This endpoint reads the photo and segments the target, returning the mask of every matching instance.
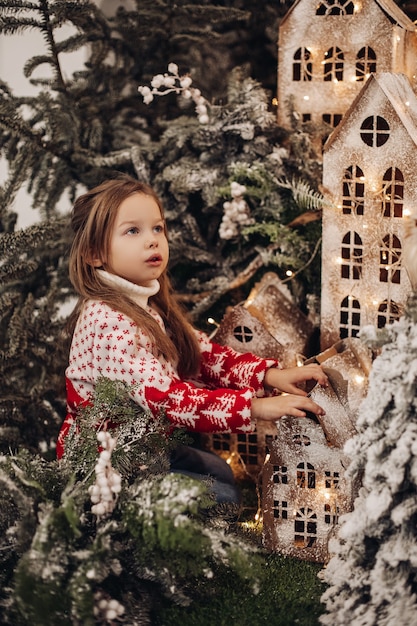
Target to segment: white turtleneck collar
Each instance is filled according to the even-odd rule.
[[[97,270],[102,280],[108,285],[116,288],[126,294],[140,306],[145,309],[148,304],[148,299],[159,291],[160,285],[157,279],[150,280],[146,286],[137,285],[119,276],[115,275],[103,270]]]

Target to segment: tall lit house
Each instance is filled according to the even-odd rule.
[[[321,343],[323,350],[340,339],[357,336],[362,326],[370,324],[380,328],[399,317],[411,288],[409,280],[401,259],[407,216],[416,212],[417,200],[416,168],[417,158],[417,98],[406,76],[394,73],[382,73],[371,76],[325,144],[323,152],[323,185],[326,201],[323,212],[321,320]]]

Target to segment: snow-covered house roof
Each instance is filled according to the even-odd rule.
[[[348,119],[354,114],[358,107],[360,102],[365,98],[368,91],[372,90],[367,99],[375,98],[376,90],[380,90],[390,103],[395,113],[407,132],[411,140],[417,145],[417,97],[411,86],[410,82],[406,76],[400,73],[382,72],[383,73],[372,74],[350,105],[344,116],[344,118],[335,130],[330,135],[324,147],[325,151],[329,149],[336,140],[348,122]]]

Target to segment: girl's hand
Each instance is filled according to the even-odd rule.
[[[324,387],[328,387],[328,379],[326,375],[323,371],[320,365],[313,364],[302,366],[283,369],[271,368],[266,372],[264,381],[265,385],[278,389],[279,391],[300,396],[307,396],[307,392],[297,386],[310,380],[314,380]]]
[[[252,398],[251,415],[252,419],[259,419],[267,421],[277,421],[281,416],[288,415],[298,417],[306,417],[306,412],[308,411],[318,415],[325,415],[325,411],[317,404],[309,398],[301,395],[284,395],[265,398]]]

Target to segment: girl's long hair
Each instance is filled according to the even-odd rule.
[[[177,365],[179,374],[183,379],[197,375],[199,369],[200,351],[196,335],[187,319],[186,314],[174,296],[166,269],[159,279],[160,291],[148,300],[157,309],[165,324],[167,333],[164,332],[154,318],[125,294],[116,288],[105,284],[91,260],[95,258],[108,259],[111,234],[120,204],[128,197],[135,193],[140,193],[152,197],[156,202],[164,219],[163,207],[159,198],[151,187],[128,176],[122,176],[103,183],[77,198],[74,204],[71,216],[71,223],[74,233],[69,262],[69,274],[71,282],[79,296],[79,300],[68,322],[68,332],[72,335],[79,314],[83,304],[87,299],[96,299],[104,302],[116,310],[120,311],[135,322],[140,329],[151,337],[160,353],[168,360]]]

